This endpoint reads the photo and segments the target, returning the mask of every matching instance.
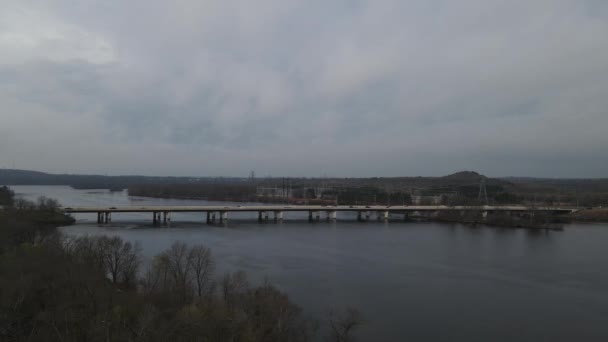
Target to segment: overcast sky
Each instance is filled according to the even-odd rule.
[[[492,176],[608,177],[608,1],[600,0],[241,0],[34,1],[0,0],[0,167],[74,173],[213,176],[246,176],[251,169],[261,176],[385,176],[442,175],[462,170],[473,170]]]

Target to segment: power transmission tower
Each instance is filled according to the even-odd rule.
[[[480,181],[480,187],[478,197],[478,201],[480,202],[483,200],[486,206],[487,205],[489,204],[488,199],[486,186],[486,182],[485,178],[482,178]]]

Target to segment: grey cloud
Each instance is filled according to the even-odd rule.
[[[0,165],[56,171],[160,174],[215,175],[245,175],[251,169],[275,175],[343,175],[347,176],[443,174],[462,169],[474,169],[490,175],[604,176],[608,171],[607,138],[602,129],[607,126],[608,12],[606,4],[598,0],[494,1],[319,1],[272,0],[254,1],[141,1],[127,3],[115,1],[32,3],[10,2],[0,19],[0,54],[11,52],[11,58],[0,58],[0,153]],[[18,22],[36,14],[31,28]],[[158,153],[168,162],[158,166]]]

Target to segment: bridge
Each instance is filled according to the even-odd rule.
[[[242,212],[257,213],[259,222],[267,222],[271,220],[270,213],[274,222],[282,221],[284,212],[307,212],[309,222],[321,221],[322,212],[326,221],[335,221],[337,217],[337,212],[356,212],[358,221],[367,221],[374,216],[379,220],[389,220],[391,214],[402,215],[407,220],[410,214],[415,215],[425,214],[430,215],[442,212],[458,212],[464,215],[467,212],[479,212],[484,216],[498,212],[513,214],[521,214],[526,213],[533,215],[540,212],[554,215],[571,213],[578,210],[574,208],[546,207],[511,206],[445,206],[441,205],[421,206],[381,206],[377,205],[367,206],[353,206],[291,205],[283,205],[219,206],[155,206],[99,207],[62,207],[63,212],[76,214],[91,213],[97,214],[97,223],[106,224],[112,222],[112,214],[125,213],[151,213],[153,224],[167,224],[171,222],[171,213],[199,212],[206,215],[206,222],[210,224],[227,222],[229,213]]]

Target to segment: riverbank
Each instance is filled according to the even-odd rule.
[[[583,209],[571,214],[568,216],[571,222],[595,222],[608,223],[608,208],[593,208],[589,209]]]
[[[10,208],[6,208],[0,211],[0,220],[6,220],[22,222],[26,222],[39,225],[46,225],[54,227],[67,226],[75,223],[75,220],[72,216],[64,214],[60,212],[54,212],[34,210],[22,211],[24,210],[14,210]]]
[[[488,226],[511,228],[536,229],[557,230],[563,230],[563,225],[568,224],[594,222],[595,223],[608,223],[608,208],[593,208],[591,209],[582,209],[576,212],[569,214],[553,216],[540,215],[535,217],[515,217],[503,215],[483,217],[480,215],[469,215],[462,217],[451,215],[440,215],[436,217],[428,218],[423,219],[429,221],[456,223],[471,225],[476,225],[480,224]]]
[[[488,220],[464,220],[445,218],[437,218],[432,222],[452,223],[456,223],[474,227],[477,226],[484,226],[500,228],[520,229],[537,230],[541,230],[562,231],[564,228],[563,223],[560,219],[553,222],[521,220],[503,220],[505,219],[495,220],[490,219]]]

